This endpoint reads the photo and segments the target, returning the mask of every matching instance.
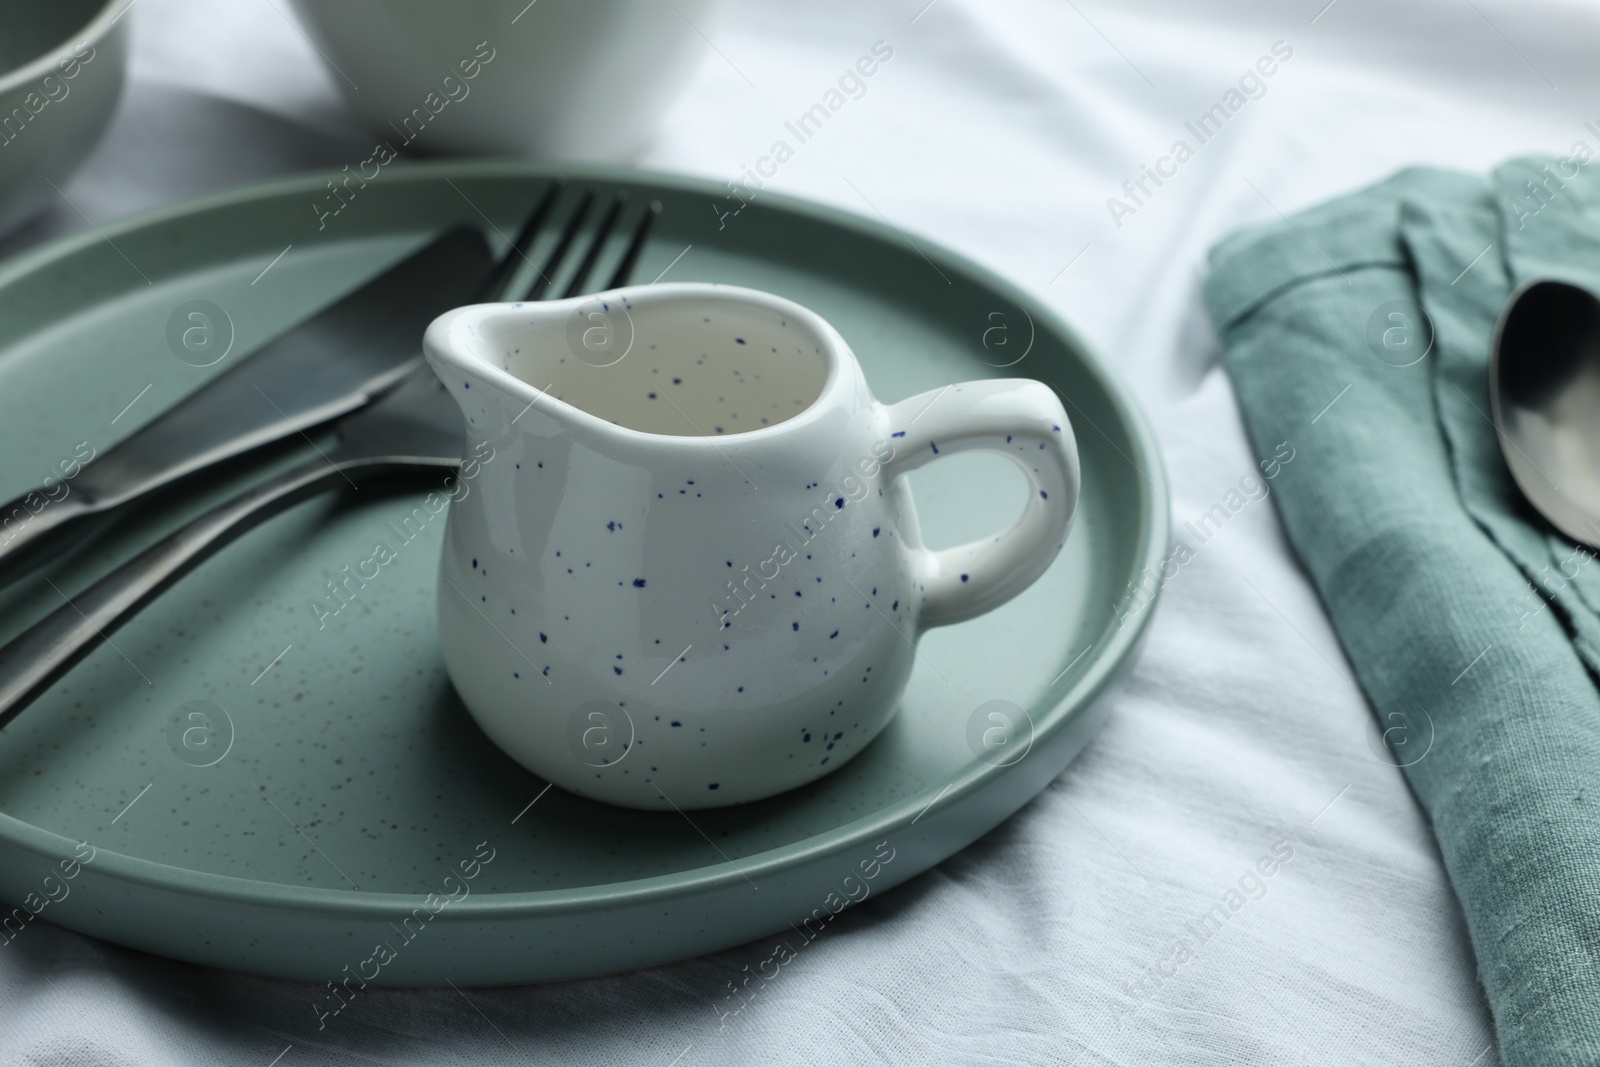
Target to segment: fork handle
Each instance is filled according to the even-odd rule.
[[[368,478],[390,469],[415,470],[415,465],[356,461],[335,465],[319,458],[276,476],[209,511],[125,563],[0,648],[0,728],[4,726],[117,629],[189,571],[243,533],[301,501],[356,477]]]

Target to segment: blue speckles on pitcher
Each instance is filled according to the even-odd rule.
[[[439,596],[439,632],[450,676],[468,709],[492,740],[542,778],[599,800],[664,811],[741,803],[803,784],[848,762],[884,727],[912,670],[927,669],[914,648],[920,630],[991,609],[1033,581],[1062,542],[1076,497],[1076,465],[1064,413],[1047,386],[992,380],[930,393],[887,407],[875,403],[847,346],[823,320],[788,301],[738,288],[663,284],[577,301],[463,309],[443,317],[429,330],[425,352],[470,418],[469,443],[488,442],[502,454],[451,508],[440,574],[464,593]],[[905,536],[914,508],[900,474],[957,452],[982,449],[1014,456],[1025,446],[1032,490],[1021,522],[1006,534],[934,554]],[[608,729],[631,732],[610,759],[576,762],[565,733],[571,713],[592,700],[620,710],[590,740],[611,741]],[[621,355],[600,366],[588,344]]]

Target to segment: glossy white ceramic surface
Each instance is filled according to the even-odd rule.
[[[749,289],[690,283],[637,286],[568,301],[468,306],[439,317],[427,332],[424,352],[467,416],[467,461],[454,485],[439,583],[439,628],[447,668],[462,699],[489,737],[530,770],[572,792],[631,807],[687,810],[756,800],[826,775],[860,751],[888,721],[914,662],[918,632],[988,611],[1024,589],[1045,570],[1066,539],[1078,497],[1078,457],[1069,423],[1055,394],[1042,383],[1005,378],[954,385],[887,406],[874,401],[850,348],[826,321],[794,303]],[[1001,453],[1022,468],[1030,488],[1017,520],[988,539],[936,552],[923,547],[905,473],[945,455],[968,451]]]

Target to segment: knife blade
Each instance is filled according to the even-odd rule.
[[[0,506],[0,586],[4,586],[67,550],[121,508],[198,472],[251,451],[333,421],[360,408],[399,382],[419,355],[422,332],[437,315],[474,299],[493,265],[490,250],[480,230],[457,225],[326,308],[269,341],[119,443],[96,456],[73,477],[51,489],[36,489]]]

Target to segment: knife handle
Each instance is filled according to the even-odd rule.
[[[152,480],[137,482],[127,474],[114,449],[104,455],[105,471],[89,462],[72,482],[59,483],[68,487],[66,495],[56,496],[46,489],[34,489],[0,506],[0,590],[27,577],[112,525],[138,502],[151,500],[170,485],[206,471],[227,470],[227,464],[240,462],[241,456],[204,457],[195,470],[176,470],[166,481]],[[263,453],[281,441],[246,439],[246,453]]]

